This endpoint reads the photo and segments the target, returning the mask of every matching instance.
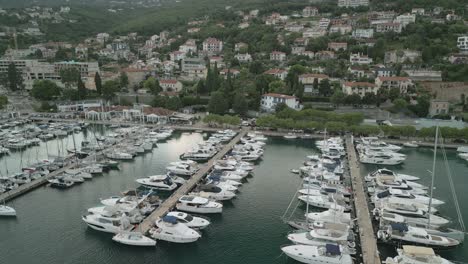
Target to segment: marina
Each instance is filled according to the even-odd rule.
[[[74,163],[29,183],[20,185],[16,190],[23,195],[7,203],[17,210],[17,218],[0,218],[0,233],[7,236],[23,223],[28,214],[53,213],[42,216],[45,227],[50,222],[57,226],[57,230],[65,231],[83,243],[99,248],[115,248],[108,257],[115,263],[122,261],[138,261],[149,263],[156,258],[163,263],[187,263],[195,257],[206,263],[216,263],[221,256],[211,249],[219,247],[224,255],[232,256],[225,263],[238,263],[239,249],[246,253],[245,259],[251,263],[271,263],[274,259],[280,263],[295,263],[277,250],[283,245],[283,252],[287,255],[291,254],[284,245],[291,240],[291,230],[281,217],[290,202],[291,195],[298,190],[304,196],[320,193],[309,189],[313,182],[309,175],[309,183],[298,189],[306,178],[295,176],[297,172],[302,172],[301,161],[307,156],[309,167],[314,159],[320,155],[320,151],[337,151],[346,157],[339,167],[332,167],[331,172],[341,176],[345,188],[337,187],[338,192],[354,197],[348,208],[353,219],[357,219],[352,230],[357,235],[352,245],[351,258],[364,263],[379,263],[389,257],[395,257],[394,248],[377,241],[376,230],[384,230],[376,224],[372,214],[372,197],[367,198],[369,190],[366,175],[383,166],[360,163],[351,137],[342,138],[344,149],[333,150],[331,146],[316,145],[320,140],[295,138],[295,135],[265,137],[245,129],[239,131],[229,140],[217,132],[178,132],[157,143],[157,147],[133,156],[131,160],[118,160],[120,170],[111,170],[67,190],[55,190],[44,185],[48,179],[70,170]],[[126,190],[141,190],[136,179],[150,175],[163,175],[170,165],[175,172],[192,174],[181,170],[175,170],[175,166],[187,164],[177,160],[184,155],[207,144],[216,146],[221,137],[225,141],[206,163],[200,163],[192,176],[183,181],[174,176],[169,176],[180,186],[168,197],[150,187],[149,196],[153,192],[163,199],[140,224],[132,225],[133,233],[120,233],[115,236],[87,228],[80,217],[85,209],[97,211],[96,203],[105,201]],[[191,241],[178,240],[169,242],[156,231],[188,225],[179,223],[186,215],[182,214],[179,221],[175,212],[169,217],[168,212],[182,208],[177,206],[184,196],[201,195],[201,187],[207,184],[203,178],[208,175],[217,175],[212,170],[231,170],[231,166],[220,161],[228,155],[256,160],[254,153],[261,154],[262,158],[253,162],[255,169],[244,162],[239,168],[254,170],[236,187],[233,180],[226,180],[216,188],[230,188],[236,195],[228,200],[210,193],[210,189],[203,190],[216,202],[223,205],[222,214],[209,214],[199,219],[207,219],[208,226],[195,232]],[[150,138],[151,133],[132,132],[138,129],[112,128],[95,125],[73,135],[76,144],[91,142],[93,138],[105,139],[120,134],[125,139],[97,154],[88,154],[86,160],[98,163],[110,153],[123,153],[131,145],[133,150],[136,138]],[[33,255],[12,257],[5,251],[5,259],[17,259],[20,264],[33,256],[47,258],[52,263],[62,263],[65,256],[52,256],[40,250]],[[404,163],[391,168],[396,171],[414,167],[408,165],[409,160],[424,152],[428,149],[407,147],[400,151],[406,155]],[[304,250],[307,255],[312,249],[337,254],[335,247],[326,244],[303,246],[299,244],[288,247],[295,250]],[[447,252],[435,252],[452,261],[463,257],[463,244]],[[304,201],[293,213],[294,218],[303,218],[304,210],[313,215],[321,215],[317,209],[304,207]],[[21,164],[28,166],[22,161],[10,162],[12,158],[24,155],[16,151],[1,158],[8,163],[9,171]],[[249,243],[244,239],[265,241],[261,251],[246,248]],[[179,256],[176,252],[182,249],[176,243],[186,243],[197,244],[186,249],[190,256]],[[130,247],[139,241],[147,246],[154,247],[152,238],[157,238],[156,250]],[[21,237],[1,244],[2,248],[8,248],[22,242]],[[41,207],[34,203],[49,201],[52,211],[38,211]],[[91,255],[89,261],[94,261],[101,253],[86,246]],[[53,150],[58,141],[71,140],[65,139],[50,139],[48,149]],[[23,235],[34,241],[34,237],[39,237],[38,229]],[[451,159],[458,161],[457,166],[466,164],[451,151]],[[404,175],[421,175],[425,171],[417,170]],[[70,252],[71,246],[64,242],[62,251]],[[52,232],[57,241],[65,239],[61,234]],[[329,169],[329,161],[323,157],[321,162]],[[445,208],[437,208],[441,215],[447,214]],[[62,215],[64,210],[71,212],[74,217]],[[413,249],[406,248],[398,253],[403,255]],[[57,213],[66,219],[64,223],[57,219]],[[254,235],[247,229],[251,226],[256,231]],[[265,149],[259,147],[259,142],[265,142]],[[80,263],[79,257],[69,263]],[[353,193],[347,191],[347,186],[352,187]],[[134,256],[133,249],[142,254]],[[250,234],[246,237],[231,234],[242,234]],[[26,194],[21,188],[32,190]],[[261,214],[257,213],[257,208],[262,208]],[[36,146],[43,151],[44,145]],[[46,158],[44,153],[37,158]],[[224,173],[225,177],[235,174]],[[32,147],[29,151],[37,151]]]

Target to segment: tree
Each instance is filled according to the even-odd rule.
[[[361,97],[357,94],[353,94],[349,95],[344,98],[344,102],[347,104],[354,105],[360,104],[361,102]]]
[[[55,99],[60,96],[61,92],[61,90],[55,82],[48,80],[38,80],[34,82],[33,87],[30,92],[31,96],[39,100],[43,100],[47,101]]]
[[[82,80],[81,81],[81,77],[78,77],[77,84],[77,88],[79,100],[83,100],[86,99],[87,95],[87,90]]]
[[[334,94],[331,96],[330,101],[334,104],[338,106],[344,103],[344,100],[346,96],[341,90],[336,90]]]
[[[98,72],[96,72],[94,80],[97,93],[100,95],[101,95],[102,91],[102,82],[100,76]]]
[[[328,79],[323,79],[319,84],[319,85],[318,89],[320,94],[324,96],[330,96],[331,92],[332,92],[330,83]]]
[[[119,82],[115,80],[111,80],[105,82],[102,88],[102,94],[103,98],[107,100],[111,100],[119,90]]]
[[[197,82],[196,89],[197,94],[206,94],[207,92],[204,80],[200,80]]]
[[[0,95],[0,109],[3,109],[8,103],[8,97],[3,95]]]
[[[60,75],[62,83],[65,84],[66,88],[70,88],[75,85],[77,85],[77,82],[80,77],[81,77],[79,71],[75,68],[65,68],[60,71]]]
[[[24,82],[21,71],[19,71],[14,63],[10,63],[8,66],[6,74],[3,75],[1,79],[1,83],[10,90],[12,91],[16,91],[21,90],[24,88]]]
[[[168,99],[166,103],[165,108],[176,111],[177,110],[178,110],[182,107],[182,103],[179,97],[175,96],[173,96]]]
[[[248,105],[247,101],[242,93],[239,92],[235,94],[233,102],[233,110],[240,115],[244,115],[247,113],[248,109]]]
[[[388,98],[393,101],[393,100],[397,99],[400,95],[400,89],[395,87],[396,88],[391,88],[389,91],[389,93]]]
[[[278,113],[282,112],[286,109],[290,109],[289,108],[285,103],[280,103],[276,104],[275,108],[275,112]]]
[[[157,95],[155,95],[152,102],[152,106],[155,107],[166,107],[167,103],[167,99],[169,99],[165,96]]]
[[[249,68],[249,72],[256,75],[260,74],[264,72],[263,64],[259,61],[254,61],[250,63]]]
[[[407,108],[408,104],[405,99],[399,98],[398,98],[393,101],[394,107],[395,110],[400,111],[401,111]]]
[[[272,92],[279,93],[283,94],[286,93],[286,86],[284,82],[280,80],[277,80],[270,83],[269,84],[269,91]]]
[[[155,95],[159,94],[162,90],[161,86],[160,86],[159,82],[156,78],[152,77],[150,77],[144,82],[143,87],[151,92],[151,93]]]
[[[315,91],[319,91],[319,85],[318,78],[314,78],[313,83],[313,90]]]
[[[219,114],[223,114],[227,112],[229,107],[228,102],[224,97],[223,93],[219,91],[217,91],[212,93],[208,106],[208,109],[210,113]]]
[[[64,61],[68,59],[68,55],[65,49],[59,48],[56,53],[55,56],[55,60],[58,61]]]
[[[127,87],[129,84],[129,80],[128,76],[125,72],[121,72],[119,77],[120,87],[123,88],[127,88]]]
[[[371,105],[376,104],[377,97],[374,93],[370,92],[367,92],[363,97],[361,103],[367,105]]]

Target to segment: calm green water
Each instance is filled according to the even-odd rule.
[[[67,190],[58,190],[44,186],[14,200],[10,204],[16,208],[18,215],[16,219],[0,219],[0,264],[18,264],[39,264],[118,263],[126,264],[165,263],[214,263],[232,264],[243,263],[295,263],[282,255],[279,246],[287,244],[286,234],[292,230],[280,219],[301,181],[299,177],[290,173],[290,169],[300,166],[305,156],[313,151],[313,141],[289,141],[281,139],[269,139],[263,161],[259,162],[252,177],[248,178],[235,199],[226,203],[224,213],[210,218],[213,223],[208,229],[203,231],[203,237],[198,242],[186,245],[158,242],[157,248],[134,248],[114,243],[111,239],[112,235],[88,229],[81,219],[87,208],[98,205],[99,199],[118,194],[124,190],[136,187],[134,182],[135,178],[164,172],[167,163],[177,160],[179,155],[203,139],[201,134],[177,133],[166,142],[160,144],[151,153],[137,157],[134,161],[121,163],[120,170],[110,172]],[[6,159],[10,172],[19,168],[21,153],[16,153]],[[78,144],[87,135],[75,134],[75,139]],[[56,147],[56,141],[48,141],[49,152]],[[45,159],[44,145],[37,156]],[[0,169],[5,170],[2,159]],[[36,154],[36,149],[31,149],[32,153]]]
[[[429,148],[419,148],[417,149],[405,149],[401,152],[407,155],[407,159],[404,164],[397,166],[389,166],[388,168],[398,172],[417,176],[421,178],[419,182],[427,186],[431,185],[431,177],[428,171],[432,170],[433,160],[433,149]],[[452,227],[459,228],[457,217],[447,176],[447,167],[442,154],[439,149],[436,164],[436,169],[434,197],[444,200],[446,203],[438,207],[440,214],[443,216],[453,220]],[[456,156],[456,151],[452,150],[447,150],[448,166],[450,169],[464,220],[468,222],[468,178],[468,162],[461,159]],[[455,249],[437,252],[442,256],[450,260],[465,262],[468,258],[468,243],[465,243]],[[381,253],[385,256],[389,254],[393,256],[396,254],[391,247],[385,246],[381,246]],[[372,165],[361,166],[362,173],[365,174],[378,168],[378,166]]]

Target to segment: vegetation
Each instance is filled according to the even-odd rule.
[[[236,125],[240,125],[241,121],[241,120],[238,116],[222,115],[212,114],[208,114],[203,120],[203,122],[210,124],[216,124],[220,125],[224,124],[238,126]]]
[[[31,96],[39,100],[48,101],[55,99],[57,99],[61,94],[61,90],[55,82],[48,80],[39,80],[34,82],[33,87],[30,92]]]
[[[0,95],[0,109],[3,109],[7,106],[8,102],[8,97],[3,95]]]
[[[24,89],[24,82],[21,71],[17,69],[16,65],[13,63],[9,64],[9,65],[6,73],[1,75],[0,78],[0,84],[1,84],[6,87],[11,91],[16,91]]]

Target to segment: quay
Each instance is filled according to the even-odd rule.
[[[167,213],[173,208],[174,208],[179,199],[193,189],[210,170],[213,166],[215,161],[220,159],[229,152],[238,141],[246,134],[248,130],[244,129],[239,133],[214,156],[195,174],[187,181],[181,186],[168,198],[153,212],[140,224],[140,228],[142,233],[146,233],[154,226],[154,222],[159,218],[163,216]]]
[[[380,264],[381,262],[377,246],[377,242],[373,228],[366,195],[364,188],[364,184],[356,154],[356,153],[352,136],[346,136],[346,148],[352,185],[354,196],[354,200],[355,210],[359,232],[363,262],[365,264]]]

